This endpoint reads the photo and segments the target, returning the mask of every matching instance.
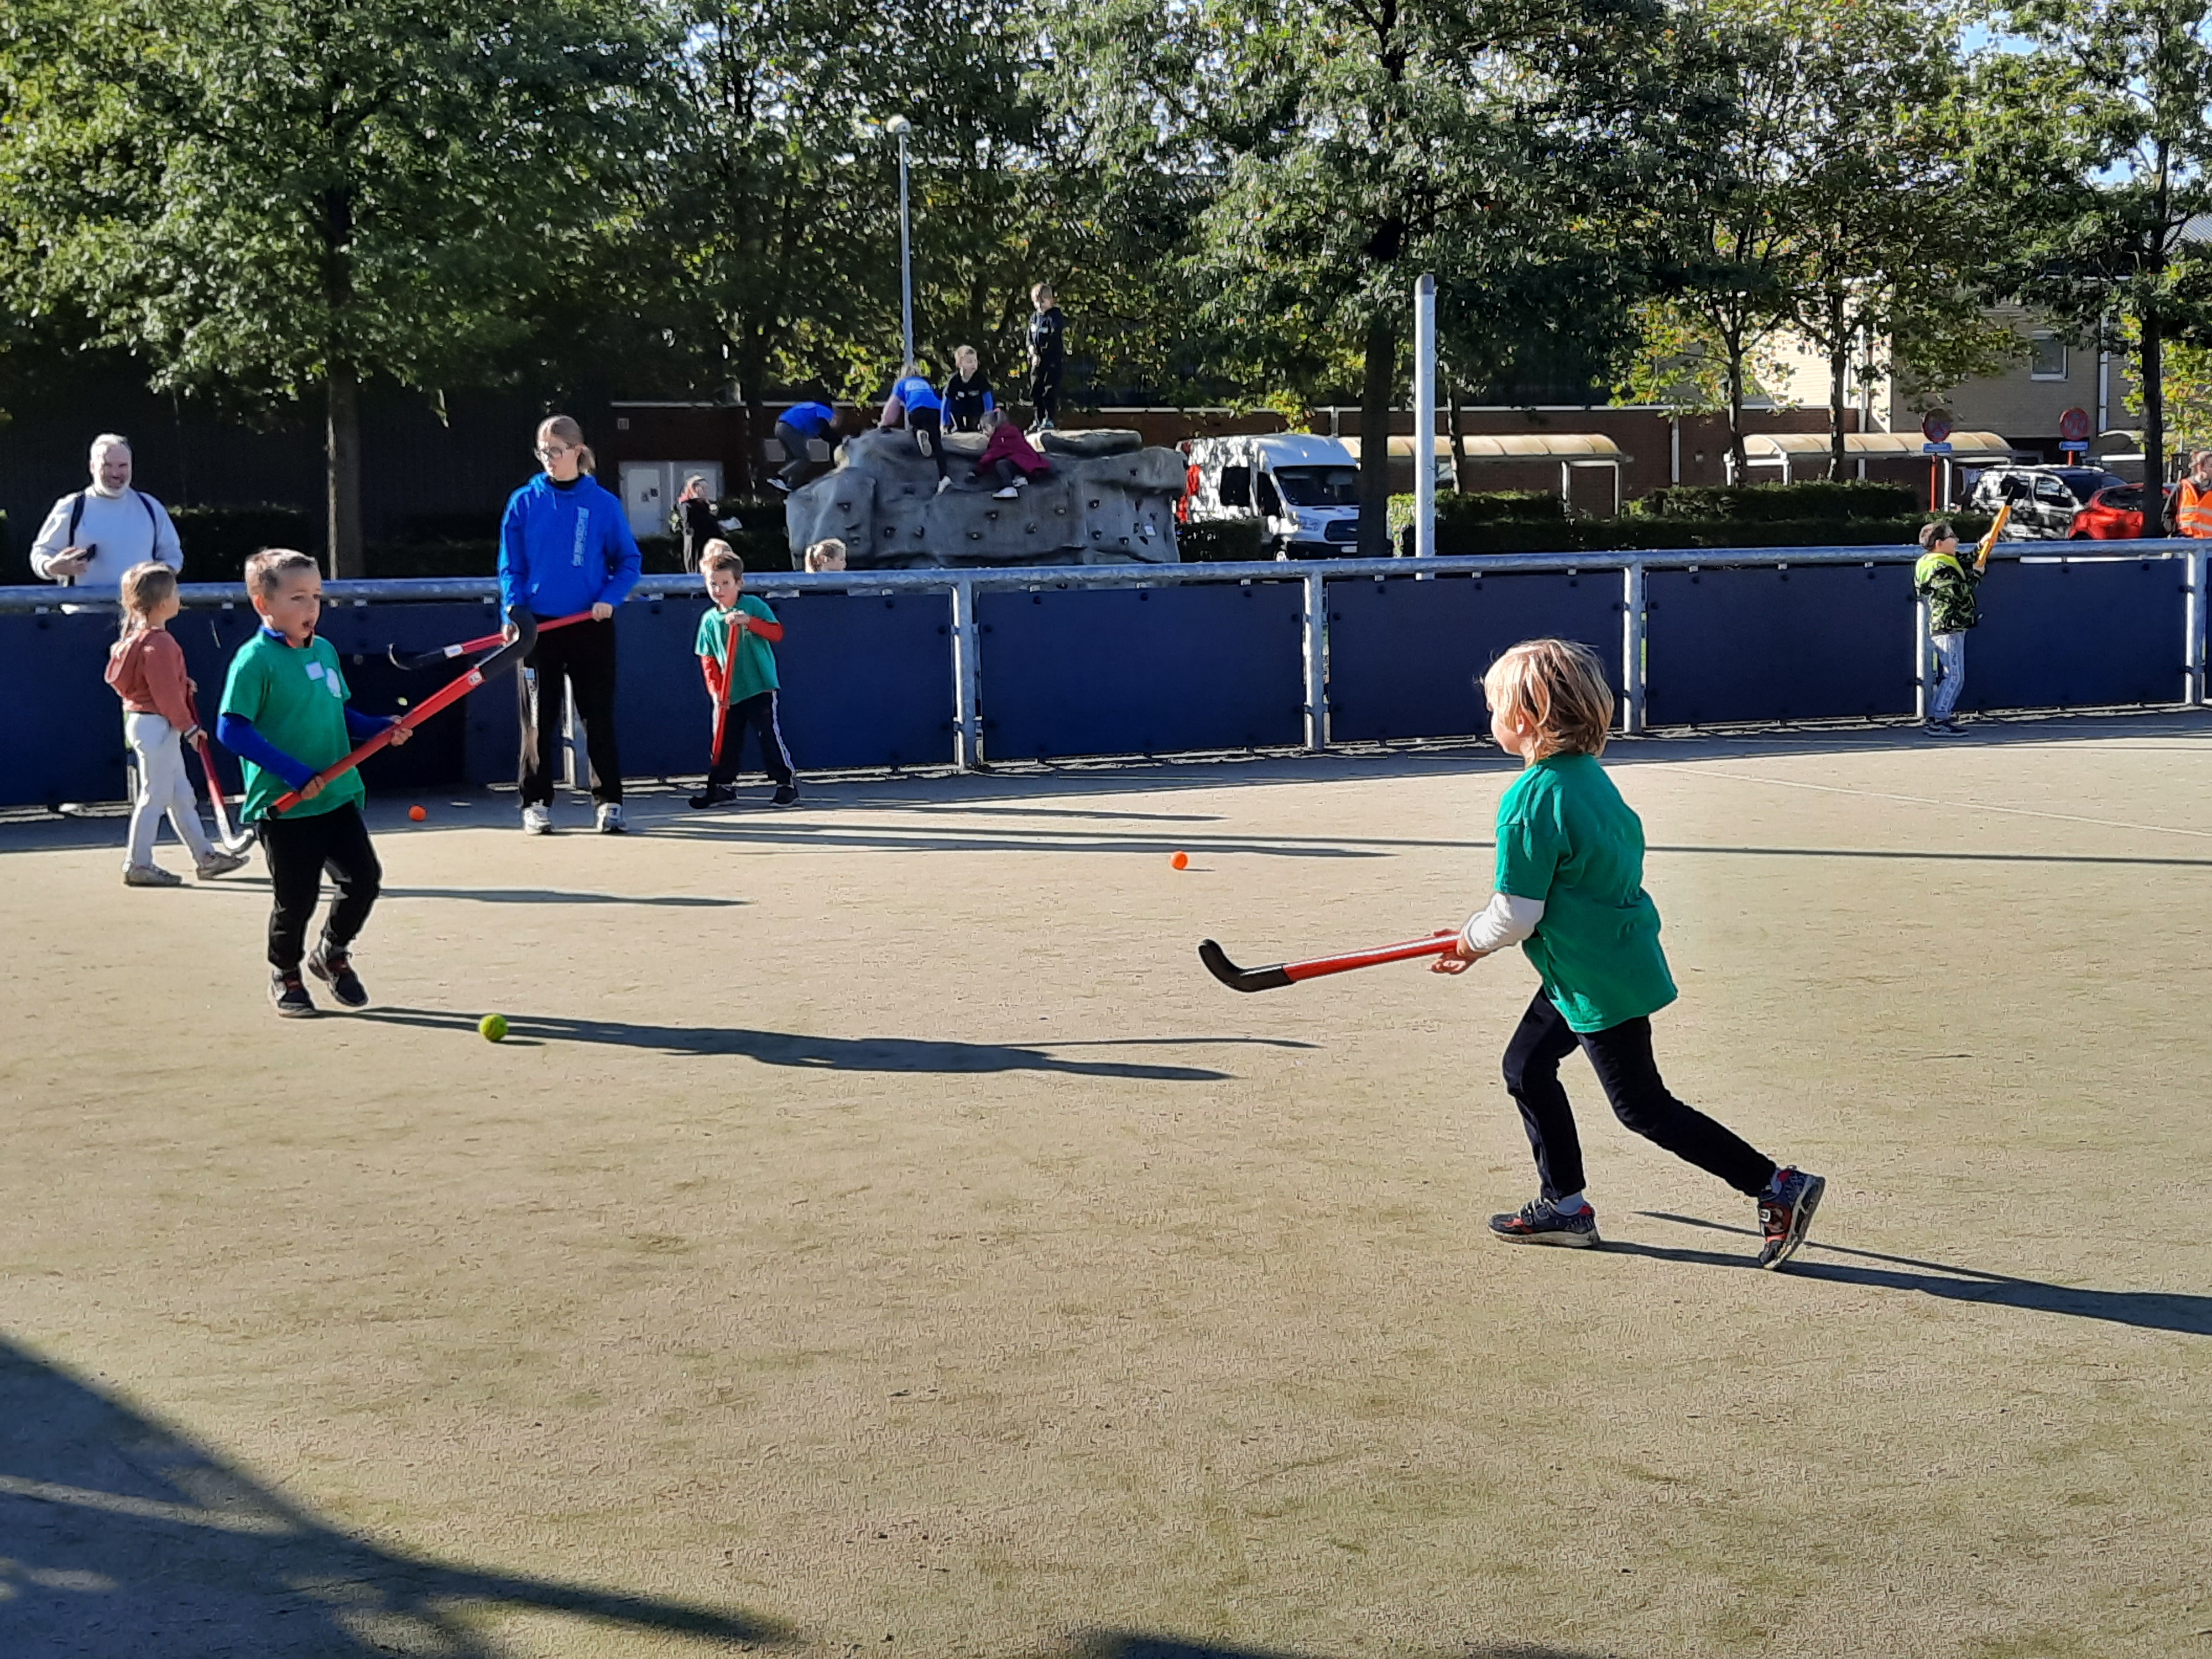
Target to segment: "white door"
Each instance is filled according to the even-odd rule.
[[[622,494],[631,532],[635,536],[668,534],[667,516],[672,507],[673,493],[669,483],[670,464],[665,462],[623,461],[621,465]]]

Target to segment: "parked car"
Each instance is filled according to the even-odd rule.
[[[2126,483],[2116,475],[2095,467],[1992,466],[1979,473],[1966,504],[1966,511],[1993,515],[2009,496],[2014,501],[2014,511],[2007,530],[2007,539],[2066,539],[2073,536],[2076,516],[2100,491]]]
[[[2124,484],[2100,489],[2075,515],[2071,539],[2135,539],[2146,535],[2142,517],[2143,487],[2138,484]],[[2163,520],[2149,533],[2164,535]],[[2165,495],[2170,499],[2175,485],[2165,485]]]
[[[1294,558],[1349,557],[1358,538],[1358,465],[1346,447],[1333,438],[1291,434],[1193,439],[1186,447],[1189,465],[1188,516],[1191,520],[1259,520],[1273,556]]]

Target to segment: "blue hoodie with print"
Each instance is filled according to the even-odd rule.
[[[499,568],[503,611],[523,605],[540,618],[571,615],[599,602],[619,606],[641,579],[641,558],[622,501],[586,473],[565,488],[542,473],[511,495],[501,524]]]

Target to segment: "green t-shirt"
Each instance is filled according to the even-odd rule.
[[[319,635],[299,649],[263,628],[233,658],[222,696],[220,713],[244,717],[272,746],[319,772],[343,757],[352,748],[343,714],[349,692],[335,648]],[[248,761],[242,763],[246,790],[242,821],[266,817],[273,803],[292,787],[282,777]],[[319,794],[288,810],[287,818],[319,815],[366,799],[358,769],[333,780]]]
[[[1594,756],[1560,753],[1528,766],[1504,793],[1497,817],[1497,890],[1545,902],[1545,916],[1522,948],[1541,977],[1544,992],[1576,1032],[1595,1032],[1652,1013],[1678,995],[1659,943],[1660,917],[1641,885],[1644,828]]]
[[[1928,603],[1929,609],[1929,633],[1938,635],[1961,632],[1977,626],[1978,619],[1976,589],[1984,574],[1972,559],[1930,552],[1917,561],[1914,572],[1915,592]]]
[[[733,706],[747,698],[780,687],[775,657],[770,643],[750,630],[741,637],[732,673],[727,701]],[[695,644],[696,654],[712,659],[718,666],[723,663],[731,627],[730,614],[711,603],[702,618]],[[749,616],[774,624],[777,620],[771,608],[763,599],[741,592],[735,607]]]

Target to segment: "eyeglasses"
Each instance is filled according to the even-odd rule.
[[[574,452],[576,447],[555,444],[539,444],[535,450],[536,454],[540,459],[549,460]]]

